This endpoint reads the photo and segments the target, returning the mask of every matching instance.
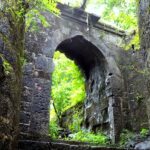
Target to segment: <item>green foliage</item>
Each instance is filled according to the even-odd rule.
[[[15,75],[12,82],[13,86],[13,95],[11,95],[11,103],[13,107],[13,111],[11,115],[16,118],[10,123],[16,128],[13,127],[9,132],[9,128],[8,131],[10,135],[11,133],[12,138],[11,138],[14,143],[10,144],[15,146],[19,132],[19,120],[20,104],[22,88],[22,69],[24,62],[25,41],[25,29],[26,29],[31,26],[30,25],[32,21],[31,21],[33,17],[32,13],[36,11],[33,10],[38,10],[39,12],[47,10],[50,12],[57,14],[58,10],[56,8],[56,3],[52,0],[4,0],[0,0],[0,17],[1,23],[4,22],[4,26],[4,30],[0,30],[0,40],[4,41],[5,49],[6,50],[10,51],[8,52],[14,59],[13,63],[4,61],[4,66],[6,73],[10,73],[9,72],[12,66],[13,70],[12,70]],[[45,26],[47,25],[44,18],[41,13],[41,15],[36,16],[37,18],[38,16],[41,21],[41,23]],[[14,148],[9,148],[12,149],[16,149]],[[5,60],[8,58],[4,58]]]
[[[136,0],[120,0],[122,1],[114,0],[102,0],[100,2],[99,0],[95,1],[95,6],[96,4],[96,3],[100,6],[104,8],[101,15],[101,20],[99,21],[103,21],[112,25],[114,25],[122,29],[127,30],[128,30],[129,34],[130,32],[135,30],[136,32],[136,33],[133,37],[129,43],[122,47],[126,48],[124,49],[127,50],[131,49],[132,45],[134,45],[135,50],[138,50],[140,47],[140,43],[138,30],[137,11],[137,5]],[[93,3],[94,3],[93,0],[90,1],[89,5]]]
[[[3,64],[5,72],[6,76],[7,75],[12,72],[12,68],[9,62],[8,61],[4,61]]]
[[[88,0],[87,2],[86,11],[88,11],[95,14],[95,13],[99,16],[101,16],[101,20],[99,21],[105,21],[111,24],[116,25],[116,26],[126,30],[130,30],[137,29],[137,9],[136,4],[137,6],[137,0],[100,0]],[[79,7],[82,5],[83,1],[75,0],[60,0],[58,1],[64,3],[69,4],[72,6]]]
[[[89,132],[86,130],[82,130],[74,134],[73,138],[71,140],[75,141],[86,142],[93,144],[100,145],[105,145],[109,143],[108,137],[105,135],[101,133],[97,133],[95,134],[91,132]]]
[[[141,103],[144,98],[144,96],[142,94],[138,93],[136,93],[136,97],[135,98],[138,104],[142,104]]]
[[[72,122],[69,126],[69,130],[74,133],[77,132],[79,132],[81,129],[81,124],[83,120],[82,116],[80,115],[84,115],[80,112],[78,111],[80,110],[74,110],[74,112],[72,113],[74,113],[72,117]]]
[[[49,125],[49,129],[50,137],[53,139],[57,139],[59,135],[58,132],[60,128],[59,127],[56,121],[57,120],[52,120],[54,121],[51,121]]]
[[[126,129],[124,129],[121,134],[120,137],[120,144],[119,142],[120,147],[125,147],[125,146],[129,140],[130,140],[134,137],[134,133],[133,133],[130,131]]]
[[[138,135],[139,137],[139,134],[137,134],[126,129],[124,129],[122,133],[121,133],[119,145],[121,146],[119,147],[125,148],[123,147],[127,147],[125,146],[129,143],[128,142],[133,140],[134,141],[135,140]],[[149,129],[143,128],[142,128],[140,132],[140,136],[141,138],[145,138],[148,134],[149,133]]]
[[[37,24],[37,18],[40,20],[41,24],[45,27],[49,27],[49,24],[46,19],[43,15],[41,15],[39,11],[35,9],[31,10],[30,9],[30,13],[27,13],[26,16],[26,30],[25,28],[26,31],[29,30],[33,32],[34,31],[38,31],[39,30],[39,26]]]
[[[4,70],[6,75],[7,75],[12,72],[13,68],[12,70],[12,67],[8,61],[4,59],[3,55],[0,54],[0,59],[2,59],[3,63]]]
[[[60,13],[60,12],[56,7],[56,3],[57,5],[56,1],[52,0],[51,1],[47,0],[36,0],[33,2],[30,0],[29,1],[28,3],[33,6],[34,6],[33,8],[28,10],[28,13],[26,13],[26,31],[29,30],[33,31],[37,31],[39,30],[39,26],[38,28],[37,22],[39,22],[45,27],[49,27],[50,25],[50,24],[47,20],[42,13],[44,11],[48,11],[58,16]]]
[[[85,98],[85,88],[84,84],[85,80],[83,75],[80,70],[75,64],[74,62],[66,58],[65,55],[59,52],[55,52],[54,58],[55,68],[55,69],[52,75],[52,85],[51,94],[56,110],[57,115],[61,117],[62,113],[66,110],[80,102],[84,100]]]
[[[140,43],[138,30],[135,35],[131,40],[129,43],[124,46],[125,50],[127,50],[131,49],[132,45],[134,45],[134,49],[137,50],[141,49],[140,48]]]
[[[103,9],[103,11],[99,11],[101,10],[98,11],[102,13],[98,15],[102,16],[101,17],[101,21],[105,21],[117,26],[118,27],[125,29],[132,30],[137,27],[137,22],[136,5],[136,0],[120,0],[122,1],[114,0],[98,0],[92,1],[94,0],[89,0],[88,3],[89,6],[88,7],[92,6],[92,3],[95,7],[96,8]],[[93,10],[94,12],[94,9]]]
[[[25,0],[27,1],[19,0],[1,0],[0,3],[0,17],[7,21],[9,27],[7,33],[7,34],[0,31],[0,37],[3,41],[6,47],[6,48],[15,59],[16,60],[15,64],[11,67],[15,70],[12,70],[15,72],[16,78],[20,79],[22,75],[22,67],[24,63],[24,53],[25,35],[25,30],[26,30],[31,26],[35,29],[36,25],[38,18],[44,26],[47,27],[48,23],[45,18],[41,13],[43,11],[49,11],[53,13],[58,15],[59,11],[56,7],[56,3],[54,0],[48,1],[50,0]],[[11,65],[13,64],[9,63],[8,61],[7,65],[8,67],[8,62],[10,66]]]
[[[51,104],[51,111],[50,115],[51,119],[50,124],[50,134],[52,138],[57,138],[58,136],[58,125],[61,118],[62,114],[70,108],[70,109],[74,109],[73,115],[72,119],[71,117],[72,122],[69,126],[69,128],[72,132],[76,132],[80,131],[80,127],[82,119],[81,118],[81,112],[80,112],[73,108],[76,105],[84,101],[86,95],[85,88],[85,79],[80,69],[76,66],[74,62],[69,59],[63,54],[58,51],[54,53],[54,59],[55,69],[52,75],[52,81],[51,94],[52,98],[51,103],[53,100],[53,107]],[[55,115],[54,113],[55,110]]]
[[[146,137],[148,135],[149,131],[149,129],[143,128],[142,128],[140,132],[140,134],[142,137]]]

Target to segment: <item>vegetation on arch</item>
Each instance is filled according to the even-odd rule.
[[[25,0],[27,1],[21,0],[1,0],[0,3],[0,15],[1,21],[5,21],[2,23],[6,24],[7,22],[8,29],[7,27],[7,31],[0,30],[0,38],[4,43],[6,48],[9,52],[16,60],[16,66],[14,67],[15,63],[12,67],[15,69],[16,67],[18,71],[21,72],[21,69],[24,63],[24,53],[25,35],[25,30],[26,32],[29,28],[33,30],[36,26],[38,19],[40,20],[43,25],[43,26],[47,27],[48,26],[48,22],[47,22],[45,17],[40,13],[43,11],[48,11],[54,14],[59,15],[59,11],[56,7],[56,1],[52,0],[51,1],[47,0]],[[7,59],[2,54],[3,60]]]

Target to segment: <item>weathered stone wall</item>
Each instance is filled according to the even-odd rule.
[[[131,50],[127,51],[123,51],[120,56],[120,64],[119,64],[124,80],[124,87],[125,87],[124,91],[125,99],[123,103],[122,113],[124,114],[124,121],[123,123],[125,128],[135,131],[139,131],[143,128],[148,128],[148,118],[146,108],[146,98],[148,93],[147,88],[147,84],[145,81],[145,80],[147,77],[145,69],[143,67],[144,63],[143,62],[143,58],[142,51],[138,51]]]
[[[17,78],[14,69],[18,70],[14,67],[16,67],[15,62],[16,64],[15,53],[16,52],[10,45],[9,47],[7,41],[2,38],[0,38],[0,68],[3,70],[0,70],[1,77],[0,80],[0,119],[1,117],[0,124],[0,137],[4,139],[0,139],[2,143],[2,147],[0,147],[0,149],[7,149],[11,150],[12,149],[16,149],[18,137],[19,133],[20,133],[19,128],[19,120],[20,106],[19,89],[20,91],[22,90],[21,83],[22,82],[16,82],[22,79],[21,78]],[[8,36],[10,44],[12,39],[13,38],[9,31],[10,27],[7,18],[3,17],[5,18],[0,18],[0,32],[7,36]],[[19,87],[18,84],[16,83],[20,83]]]
[[[14,127],[13,126],[13,118],[12,118],[14,113],[13,110],[13,106],[10,95],[10,87],[9,87],[11,83],[10,83],[9,79],[5,78],[5,79],[0,80],[0,110],[1,110],[0,113],[0,149],[4,150],[7,149],[11,149],[12,143],[13,138],[14,138],[11,132],[12,132]]]
[[[21,87],[18,87],[17,84],[18,78],[16,78],[13,68],[15,68],[15,52],[12,48],[11,50],[12,47],[8,46],[8,43],[4,40],[3,42],[3,38],[0,38],[0,68],[3,70],[0,70],[1,77],[0,80],[0,139],[1,145],[0,149],[8,150],[15,149],[16,149],[18,137],[19,133],[20,133],[19,128],[19,112],[20,104],[18,99],[19,95],[17,91],[17,89],[21,89]],[[7,36],[8,36],[9,40],[12,40],[12,35],[10,35],[9,29],[9,23],[7,19],[8,18],[2,17],[0,19],[0,32]],[[5,67],[6,67],[4,70],[4,63],[2,62],[8,63],[7,65],[5,63]],[[9,66],[8,64],[9,64],[11,65]]]
[[[6,74],[3,64],[3,61],[1,57],[0,58],[0,149],[3,150],[10,150],[13,148],[14,148],[16,142],[16,138],[18,134],[18,131],[16,131],[16,127],[17,125],[15,121],[18,114],[16,110],[14,108],[15,103],[14,94],[15,90],[12,86],[14,83],[14,76],[12,72],[8,74]],[[0,52],[2,52],[3,46],[3,44],[0,40]]]
[[[145,81],[148,93],[147,91],[146,95],[146,101],[147,111],[149,122],[149,128],[150,126],[150,10],[149,12],[150,6],[150,1],[148,0],[140,0],[138,1],[139,11],[139,28],[140,38],[141,50],[143,53],[143,55],[144,67],[147,73],[147,78],[146,76]]]

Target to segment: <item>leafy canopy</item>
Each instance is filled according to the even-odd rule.
[[[136,1],[138,0],[87,0],[86,7],[86,11],[97,15],[102,17],[100,21],[105,21],[111,24],[121,28],[124,29],[129,30],[133,30],[137,25],[137,20],[136,5]],[[84,0],[60,0],[58,1],[75,7],[80,7],[82,4]]]

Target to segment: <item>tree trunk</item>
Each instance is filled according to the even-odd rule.
[[[139,31],[140,37],[141,51],[143,55],[143,59],[144,65],[145,74],[144,75],[146,80],[145,81],[146,90],[144,90],[146,97],[146,101],[147,111],[149,122],[149,128],[150,126],[150,0],[140,0],[138,1],[139,11]]]
[[[139,0],[139,31],[140,35],[141,49],[148,53],[148,49],[150,48],[150,0]],[[146,55],[145,56],[146,58]]]

